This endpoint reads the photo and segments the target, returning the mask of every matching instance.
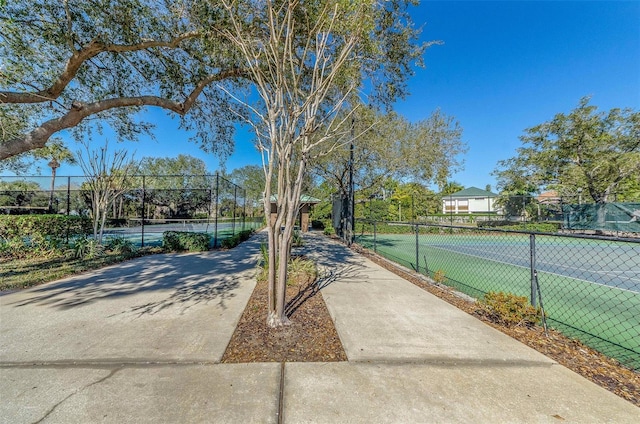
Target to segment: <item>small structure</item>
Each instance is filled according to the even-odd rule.
[[[474,187],[470,187],[449,195],[443,195],[442,200],[443,213],[448,214],[452,213],[457,214],[488,213],[496,212],[495,200],[499,196],[491,192]]]
[[[295,225],[299,227],[302,232],[307,232],[310,227],[309,214],[311,206],[315,204],[320,203],[320,200],[307,195],[301,195],[300,202],[300,208],[297,216]],[[270,218],[272,226],[274,224],[277,216],[277,195],[272,195],[270,200],[271,204]]]
[[[553,190],[552,190],[541,193],[537,197],[537,199],[540,205],[558,205],[561,203],[561,199],[557,191]]]

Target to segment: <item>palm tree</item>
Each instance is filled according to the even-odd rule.
[[[54,196],[56,172],[62,163],[74,164],[76,161],[72,152],[65,146],[61,140],[55,140],[49,143],[44,147],[35,151],[34,156],[44,159],[49,159],[47,166],[51,168],[51,178],[50,193],[48,205],[48,209],[49,213],[53,212],[53,200]]]

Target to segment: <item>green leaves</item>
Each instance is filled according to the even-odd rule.
[[[71,127],[73,136],[80,140],[86,139],[103,124],[110,125],[120,140],[132,140],[153,128],[147,123],[141,122],[133,116],[143,105],[161,106],[180,114],[188,113],[194,105],[190,95],[205,98],[184,120],[186,129],[195,129],[197,140],[203,148],[223,156],[230,151],[233,129],[226,101],[210,84],[219,75],[216,83],[232,87],[232,75],[224,72],[237,67],[234,55],[218,35],[199,25],[200,17],[195,13],[205,1],[99,0],[88,2],[54,2],[43,0],[21,0],[5,4],[0,11],[0,56],[4,59],[0,84],[0,111],[4,131],[0,132],[0,157],[8,157],[40,146],[54,133]],[[96,106],[96,111],[89,113],[100,119],[89,120],[74,114],[73,103]],[[205,54],[204,35],[209,45],[215,44],[219,48],[212,54]],[[212,8],[210,22],[219,22]]]
[[[539,187],[555,188],[562,195],[574,195],[578,188],[584,189],[587,199],[599,203],[607,202],[612,194],[640,178],[640,113],[629,109],[613,109],[608,112],[599,112],[597,107],[589,104],[589,97],[580,100],[577,108],[567,114],[557,114],[552,120],[528,129],[522,137],[523,147],[518,149],[518,156],[498,163],[499,169],[495,171],[502,189],[525,184],[534,184],[533,190]]]

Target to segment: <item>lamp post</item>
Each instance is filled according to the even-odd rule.
[[[582,203],[582,193],[583,189],[582,188],[578,188],[577,190],[578,194],[578,202],[580,206]]]
[[[349,247],[353,243],[355,222],[354,213],[355,208],[354,187],[353,169],[354,155],[354,132],[355,118],[352,118],[351,125],[351,137],[350,148],[349,167],[348,206],[346,225],[347,229],[345,236],[346,236],[346,243]]]
[[[51,213],[53,208],[53,201],[55,185],[56,171],[60,166],[60,163],[55,159],[57,158],[53,158],[48,164],[52,171],[52,175],[50,191],[50,195],[49,199],[48,208],[49,213]]]

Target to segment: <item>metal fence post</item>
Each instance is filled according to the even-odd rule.
[[[69,175],[67,178],[67,202],[66,215],[69,216],[70,214],[70,203],[71,203],[70,199],[71,191],[70,186],[71,182],[71,178]]]
[[[376,221],[374,221],[373,224],[373,232],[374,238],[373,242],[374,252],[377,253],[377,232]]]
[[[535,234],[529,234],[530,242],[530,261],[531,283],[531,294],[530,298],[532,307],[537,307],[537,291],[536,264],[536,255]]]
[[[243,189],[243,203],[242,222],[242,230],[245,231],[246,216],[246,212],[247,194],[246,189]]]
[[[235,225],[236,217],[237,197],[237,187],[234,183],[234,204],[232,218],[232,235],[235,235]]]
[[[417,223],[415,226],[415,251],[416,267],[415,269],[419,274],[419,227]]]
[[[214,229],[214,242],[213,247],[215,248],[217,247],[218,237],[218,212],[219,190],[219,174],[220,173],[216,172],[216,188],[215,193],[216,191],[215,200],[215,205],[214,210],[215,208]]]
[[[143,174],[142,179],[142,203],[141,224],[141,247],[144,247],[144,231],[145,211],[146,207],[145,203],[146,199],[146,184],[145,177]]]

